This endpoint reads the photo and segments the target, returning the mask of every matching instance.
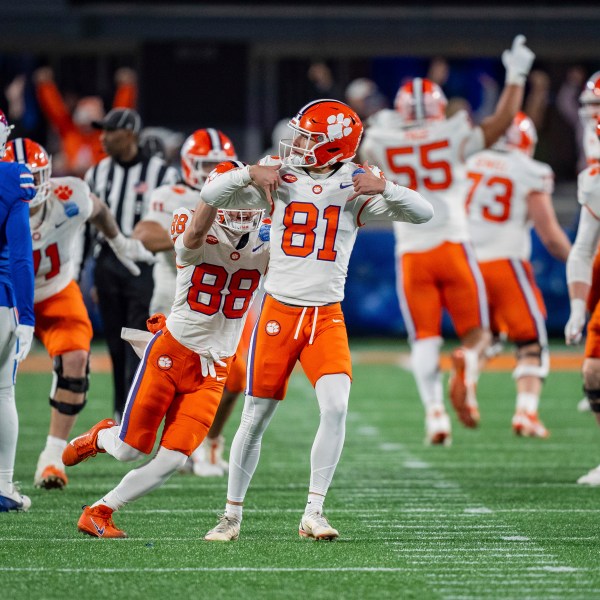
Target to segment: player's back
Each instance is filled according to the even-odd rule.
[[[37,213],[30,217],[35,275],[35,303],[44,300],[64,289],[73,278],[73,244],[80,227],[91,215],[93,206],[88,185],[81,179],[74,177],[50,178],[51,185],[49,197]]]
[[[503,151],[490,149],[474,155],[467,161],[467,176],[469,180],[469,188],[465,196],[469,222],[470,235],[479,261],[485,261],[507,258],[528,260],[531,252],[530,225],[528,218],[527,198],[531,192],[541,192],[551,194],[553,190],[553,172],[549,166],[533,159],[518,150]]]
[[[445,241],[464,242],[468,237],[463,201],[466,184],[466,172],[463,151],[466,142],[473,130],[466,112],[460,111],[448,119],[428,121],[411,127],[404,126],[400,115],[390,110],[383,110],[371,119],[371,127],[367,130],[362,149],[363,155],[380,166],[392,181],[420,192],[433,205],[434,217],[427,223],[418,225],[418,232],[415,225],[407,223],[394,223],[398,252],[423,251],[436,247]]]

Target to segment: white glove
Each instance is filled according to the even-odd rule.
[[[140,330],[132,328],[127,328],[123,327],[121,330],[121,339],[130,343],[130,344],[137,356],[141,359],[149,342],[154,335],[148,331]]]
[[[570,315],[564,330],[566,344],[569,345],[578,344],[582,338],[582,333],[586,320],[586,303],[584,300],[575,298],[570,301]]]
[[[197,353],[200,355],[201,371],[202,376],[205,377],[210,376],[216,378],[215,363],[222,367],[226,366],[226,363],[220,360],[219,355],[210,348]]]
[[[170,228],[170,235],[173,242],[183,233],[191,221],[193,216],[193,211],[190,210],[184,207],[180,207],[173,212],[173,219]]]
[[[535,58],[535,54],[525,45],[526,39],[524,35],[518,35],[514,38],[511,50],[505,50],[502,54],[502,61],[506,71],[506,77],[505,81],[507,85],[515,84],[516,85],[524,86],[528,75]]]
[[[141,241],[125,237],[120,231],[115,238],[107,239],[110,246],[118,259],[130,272],[133,276],[139,276],[141,271],[135,262],[144,262],[150,264],[154,264],[157,260],[155,256],[145,248]]]
[[[17,343],[16,358],[17,362],[21,362],[26,358],[30,351],[32,344],[34,332],[34,327],[29,325],[19,324],[15,330],[15,334],[17,338]]]

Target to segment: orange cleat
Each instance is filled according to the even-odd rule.
[[[83,512],[77,524],[79,530],[84,533],[94,537],[105,538],[126,538],[128,534],[116,527],[112,519],[113,509],[101,504],[93,507],[87,506],[83,507]]]
[[[469,392],[466,381],[466,371],[465,358],[463,350],[459,348],[453,351],[451,357],[453,368],[449,381],[449,393],[450,399],[459,419],[466,427],[473,428],[477,427],[480,418],[478,406],[475,398],[469,398]]]
[[[68,478],[63,470],[53,465],[48,465],[43,469],[38,480],[37,478],[34,483],[36,487],[47,489],[63,489],[68,483]]]
[[[532,437],[544,439],[549,437],[550,433],[539,419],[537,413],[528,413],[518,410],[513,417],[512,422],[512,427],[515,434],[524,437]]]
[[[70,441],[65,448],[62,455],[62,460],[65,466],[73,466],[89,458],[94,456],[98,453],[104,453],[104,450],[100,450],[97,446],[97,439],[98,435],[101,430],[115,426],[116,422],[112,419],[104,419],[91,428],[86,432]]]

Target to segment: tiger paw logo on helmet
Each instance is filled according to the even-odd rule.
[[[338,113],[337,116],[332,114],[327,117],[327,121],[328,125],[327,130],[327,134],[330,141],[331,141],[345,137],[352,134],[351,119],[347,117],[345,118],[343,113]]]
[[[64,201],[69,200],[73,193],[73,191],[70,187],[66,186],[58,186],[54,191],[54,193],[59,199]]]

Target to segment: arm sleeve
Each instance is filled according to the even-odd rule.
[[[175,241],[174,246],[177,264],[180,266],[187,266],[195,264],[204,255],[204,245],[197,249],[190,249],[185,246],[183,242],[183,235],[179,235]]]
[[[38,101],[43,112],[52,125],[57,129],[60,136],[64,136],[68,130],[73,129],[74,125],[72,119],[60,93],[54,82],[46,82],[37,84],[36,90]]]
[[[567,283],[570,284],[577,281],[591,284],[592,276],[593,261],[597,246],[600,239],[600,221],[593,216],[584,206],[581,211],[581,215],[576,238],[568,257],[566,269],[567,275]]]
[[[270,211],[271,206],[263,191],[252,185],[248,166],[241,168],[233,169],[209,178],[203,187],[201,193],[202,199],[209,205],[221,208],[265,208]]]
[[[480,152],[485,149],[485,140],[483,131],[481,127],[477,126],[472,128],[471,132],[465,137],[462,143],[462,150],[460,156],[461,160],[464,161],[469,157],[476,153]]]
[[[433,209],[430,203],[418,193],[405,187],[387,181],[384,193],[368,198],[361,196],[354,200],[356,219],[359,226],[364,225],[369,220],[383,220],[402,221],[412,223],[425,223],[433,217]]]
[[[34,313],[33,308],[34,286],[33,257],[31,234],[29,224],[29,208],[26,202],[19,200],[13,204],[8,217],[6,230],[9,251],[11,272],[20,324],[34,326]]]

